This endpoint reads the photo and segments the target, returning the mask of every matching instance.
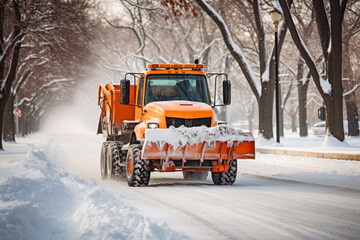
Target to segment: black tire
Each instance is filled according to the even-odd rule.
[[[184,179],[187,180],[206,180],[208,176],[208,172],[206,171],[199,172],[195,171],[184,171],[183,174]]]
[[[120,144],[116,142],[111,142],[108,144],[107,151],[107,158],[106,165],[107,175],[108,179],[118,179],[122,177],[125,177],[125,171],[126,171],[124,166],[120,166],[123,159],[124,159],[122,151],[118,148],[121,148],[121,144]]]
[[[104,142],[102,146],[100,160],[100,166],[101,176],[102,180],[104,180],[108,179],[107,172],[107,151],[109,143],[110,142]]]
[[[119,157],[119,161],[116,161],[116,162],[114,166],[114,170],[113,170],[116,177],[118,177],[122,179],[125,179],[126,177],[126,163],[127,151],[121,150],[123,143],[121,142],[117,142],[117,146]]]
[[[141,159],[141,145],[137,144],[132,144],[134,145],[130,145],[128,151],[126,161],[126,178],[129,186],[135,187],[146,186],[147,186],[150,180],[150,161],[147,159]]]
[[[235,182],[237,173],[237,160],[235,159],[233,160],[231,160],[228,171],[226,172],[213,172],[211,173],[212,179],[215,185],[231,185]]]

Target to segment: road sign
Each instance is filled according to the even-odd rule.
[[[17,117],[19,117],[21,114],[21,110],[17,108],[13,111],[13,114]]]

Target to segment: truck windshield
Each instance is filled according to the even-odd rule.
[[[160,101],[183,100],[193,101],[198,102],[202,102],[210,104],[210,102],[207,87],[206,79],[204,75],[198,75],[176,74],[161,74],[157,75],[148,75],[146,80],[145,101],[145,105],[151,102]]]

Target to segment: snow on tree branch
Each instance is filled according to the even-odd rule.
[[[255,95],[260,97],[261,93],[261,85],[259,81],[255,75],[253,70],[247,59],[243,53],[240,47],[234,42],[229,29],[228,29],[227,25],[221,16],[204,0],[196,0],[198,3],[208,14],[214,21],[218,26],[221,32],[224,39],[225,43],[233,56],[237,61],[241,67],[242,71],[246,78]]]
[[[131,57],[143,60],[146,62],[150,63],[153,61],[150,59],[145,57],[145,56],[139,55],[131,54],[127,56]]]
[[[51,87],[52,85],[60,83],[68,82],[72,82],[73,80],[74,79],[65,78],[61,78],[59,79],[55,79],[41,86],[39,89],[36,93],[31,95],[31,98],[25,97],[20,100],[17,105],[17,106],[21,106],[24,102],[31,103],[35,100],[40,96],[44,96],[41,93],[42,91],[47,89]]]
[[[2,55],[0,57],[0,64],[4,61],[9,51],[16,45],[22,42],[24,34],[20,32],[20,33],[15,36],[13,31],[9,36],[10,39],[12,39],[8,41],[11,41],[8,43],[3,51]]]
[[[280,3],[283,10],[284,16],[286,20],[289,30],[296,45],[302,57],[306,62],[310,70],[313,77],[315,83],[320,91],[322,91],[322,94],[331,94],[331,89],[332,91],[331,85],[328,80],[323,79],[320,75],[318,70],[317,69],[315,61],[312,56],[310,52],[305,44],[302,39],[301,36],[296,28],[294,23],[288,6],[286,0],[280,0]]]
[[[357,84],[349,91],[343,94],[343,96],[346,96],[354,92],[360,87],[360,83]]]
[[[148,10],[153,11],[155,10],[168,11],[167,9],[159,7],[149,8],[151,7],[145,7],[135,3],[130,0],[122,0],[124,1],[131,5],[132,6],[136,7],[143,10]]]

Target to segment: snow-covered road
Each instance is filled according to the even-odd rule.
[[[162,174],[153,172],[149,187],[143,188],[129,188],[125,182],[105,181],[100,181],[99,159],[102,137],[89,133],[82,133],[64,134],[58,133],[51,135],[57,145],[57,151],[56,156],[53,160],[55,164],[74,174],[86,179],[93,178],[101,187],[126,203],[137,208],[139,213],[160,224],[166,222],[171,229],[196,239],[323,239],[357,239],[360,235],[360,192],[355,190],[289,181],[264,177],[250,171],[256,163],[250,160],[239,163],[239,174],[234,186],[214,186],[210,180],[193,182],[183,180],[181,173]],[[352,181],[359,181],[359,162],[347,167],[352,170],[354,174],[347,177]],[[302,177],[305,182],[310,178],[315,179],[319,177],[310,170]],[[329,160],[331,164],[349,164],[349,162]],[[271,158],[275,156],[258,154],[257,159]],[[242,167],[248,169],[250,174],[241,174]],[[325,176],[336,178],[336,174],[332,174]],[[257,167],[265,167],[259,163]],[[322,171],[318,176],[324,176]],[[320,177],[319,183],[323,184]]]

